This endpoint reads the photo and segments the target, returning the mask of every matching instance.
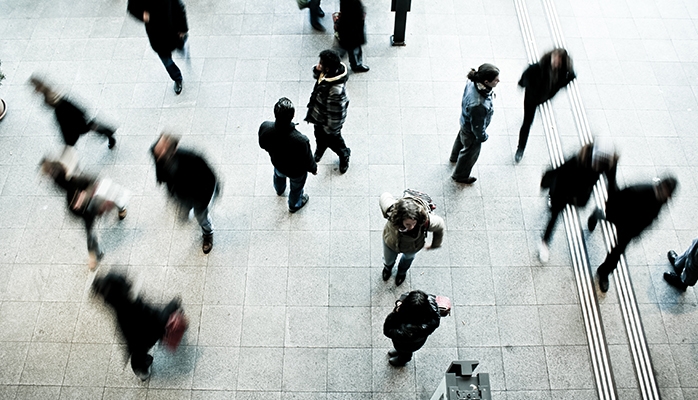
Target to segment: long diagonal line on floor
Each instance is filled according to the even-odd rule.
[[[658,391],[651,360],[639,311],[628,269],[626,258],[622,256],[615,274],[615,282],[624,321],[635,368],[643,400],[654,400],[660,398]],[[592,137],[585,111],[582,105],[581,96],[576,81],[572,81],[567,91],[576,124],[579,137],[582,144],[591,143]],[[556,9],[552,0],[542,0],[554,42],[556,47],[565,47],[564,38]],[[613,247],[617,242],[617,235],[615,229],[608,222],[604,221],[602,227],[606,249],[610,252]],[[601,178],[594,189],[594,195],[597,207],[604,209],[608,195],[604,182]]]
[[[598,395],[601,400],[615,400],[617,396],[607,345],[595,292],[593,277],[590,271],[586,249],[576,207],[568,205],[563,212],[563,218],[565,229],[567,235],[584,324],[591,358],[592,370],[594,376]],[[553,168],[558,167],[564,163],[564,156],[559,134],[550,101],[547,101],[539,107],[542,118],[550,160]],[[538,53],[525,0],[515,0],[517,13],[529,63],[537,62]],[[583,115],[578,123],[586,121]]]

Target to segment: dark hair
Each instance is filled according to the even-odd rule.
[[[563,71],[571,71],[573,68],[572,60],[568,53],[566,49],[562,48],[554,48],[554,49],[544,54],[540,59],[539,63],[544,70],[547,70],[551,68],[552,60],[553,55],[559,55],[561,60],[559,69]]]
[[[92,285],[92,289],[93,293],[102,296],[108,304],[112,304],[127,299],[130,293],[131,287],[131,282],[123,275],[115,272],[111,272],[104,276],[95,278]]]
[[[277,101],[274,107],[274,111],[275,117],[277,122],[285,123],[289,123],[293,120],[295,113],[294,105],[289,98],[283,97]]]
[[[420,290],[415,290],[410,292],[399,307],[399,312],[413,321],[424,321],[430,319],[436,311],[431,302],[428,294]]]
[[[663,190],[667,196],[666,200],[672,196],[678,184],[677,179],[672,176],[668,176],[670,177],[665,177],[658,181],[657,185],[662,187]]]
[[[328,73],[332,73],[338,70],[341,63],[341,59],[338,53],[332,49],[323,50],[319,55],[320,62],[323,68],[323,72]]]
[[[467,76],[468,79],[474,82],[480,83],[484,83],[486,81],[491,82],[499,76],[500,71],[495,65],[487,63],[480,65],[480,66],[476,72],[475,69],[471,69]]]
[[[427,217],[427,213],[423,206],[419,205],[416,201],[408,198],[400,198],[393,206],[393,210],[389,217],[389,222],[398,229],[403,228],[403,221],[407,219],[413,219],[417,221],[417,227],[425,224]]]

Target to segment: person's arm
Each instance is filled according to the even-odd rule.
[[[344,85],[336,85],[330,89],[327,100],[327,123],[326,127],[328,131],[327,133],[339,133],[341,130],[345,120],[349,102],[344,89]]]
[[[527,67],[522,74],[522,75],[517,85],[523,88],[529,88],[532,82],[532,75],[534,70],[538,64],[532,64]]]
[[[427,248],[435,249],[441,246],[443,238],[443,234],[445,226],[444,220],[439,216],[433,213],[429,215],[429,224],[428,231],[433,232],[432,242]]]
[[[396,201],[394,197],[390,194],[390,193],[386,192],[380,196],[379,201],[380,207],[384,218],[388,218],[387,213]]]
[[[309,141],[305,141],[306,156],[308,168],[307,170],[314,175],[317,175],[317,171],[318,169]]]
[[[184,3],[180,0],[173,0],[173,18],[174,26],[177,31],[182,38],[188,31],[188,27],[185,8]]]
[[[143,0],[128,0],[127,9],[128,13],[137,19],[143,22],[148,22],[144,20],[145,5]]]
[[[487,108],[483,105],[477,105],[472,107],[470,111],[470,117],[471,129],[476,139],[480,142],[485,142],[488,138],[486,131],[485,123],[487,115]]]

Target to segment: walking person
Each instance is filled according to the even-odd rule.
[[[139,296],[133,299],[131,291],[132,283],[123,275],[111,272],[104,276],[95,278],[92,284],[92,292],[102,298],[116,313],[116,321],[130,357],[133,371],[143,381],[147,380],[151,373],[153,358],[148,352],[158,341],[162,341],[170,349],[176,349],[188,325],[183,313],[180,298],[175,298],[162,308],[148,304]]]
[[[277,194],[281,196],[285,193],[287,177],[290,182],[290,190],[288,200],[289,212],[294,213],[301,209],[308,201],[310,197],[303,191],[308,172],[317,175],[317,166],[307,137],[296,130],[296,124],[292,122],[295,114],[294,104],[289,99],[284,97],[278,100],[274,108],[275,121],[266,121],[259,127],[259,146],[269,153],[274,169],[273,184]]]
[[[406,274],[418,252],[423,248],[428,250],[440,247],[443,239],[444,223],[443,219],[430,211],[429,204],[420,197],[408,195],[397,200],[388,192],[381,194],[379,201],[383,217],[387,219],[383,232],[383,264],[382,278],[385,282],[390,279],[393,267],[398,256],[401,255],[395,279],[396,286],[400,286],[406,278]],[[432,240],[430,245],[426,245],[427,232],[433,232]]]
[[[187,213],[193,209],[194,215],[202,229],[203,235],[202,251],[207,254],[211,251],[213,244],[213,226],[210,214],[210,208],[219,190],[217,178],[207,162],[199,155],[193,152],[179,148],[179,138],[168,134],[162,133],[151,149],[156,168],[156,178],[158,184],[165,183],[171,196],[179,202],[181,209]]]
[[[698,280],[698,239],[694,239],[690,246],[682,255],[678,255],[674,250],[670,250],[667,255],[669,261],[673,268],[673,271],[668,273],[666,271],[663,275],[664,280],[670,285],[683,292],[690,286],[694,286]]]
[[[186,41],[188,37],[188,28],[185,7],[181,0],[129,0],[127,8],[129,13],[145,24],[145,28],[152,48],[158,55],[165,67],[170,77],[174,82],[174,91],[177,95],[181,93],[183,77],[180,70],[172,59],[172,51],[179,50],[188,58],[188,53],[185,49]]]
[[[576,77],[573,67],[572,60],[564,48],[556,48],[542,56],[539,62],[531,65],[524,71],[518,83],[520,87],[525,88],[524,105],[524,116],[522,125],[520,129],[518,145],[515,157],[515,163],[521,162],[537,107],[549,100],[562,88],[566,86]]]
[[[419,290],[415,290],[406,295],[403,301],[397,300],[394,309],[387,317],[384,323],[384,335],[392,340],[394,348],[389,351],[389,362],[392,366],[401,367],[411,360],[413,353],[422,347],[428,338],[440,325],[440,318],[439,309],[434,296],[428,295],[424,292]]]
[[[339,44],[342,49],[347,52],[351,70],[358,73],[369,71],[369,67],[363,63],[362,45],[366,43],[365,26],[365,8],[360,0],[340,0],[340,16],[337,22],[337,32]]]
[[[314,132],[316,140],[316,149],[314,157],[316,163],[320,161],[328,147],[339,156],[339,171],[343,174],[348,170],[351,151],[346,145],[341,133],[342,128],[346,118],[349,101],[346,93],[347,71],[346,65],[342,63],[337,52],[333,50],[323,50],[319,56],[319,62],[313,69],[313,75],[316,80],[308,105],[308,110],[305,121],[314,124]]]
[[[629,186],[619,191],[615,186],[609,186],[605,217],[599,208],[588,218],[588,227],[590,231],[594,230],[599,219],[605,219],[615,225],[617,237],[617,243],[597,270],[599,277],[599,284],[601,292],[607,292],[609,285],[608,275],[616,268],[621,256],[632,239],[639,236],[658,216],[662,208],[672,196],[678,181],[673,177],[661,179],[655,179],[652,184],[644,184]]]
[[[325,27],[320,23],[320,19],[325,17],[325,13],[320,6],[321,4],[321,0],[309,0],[307,6],[309,8],[310,20],[311,26],[316,30],[322,32],[326,31]]]
[[[56,119],[59,125],[65,145],[72,147],[76,145],[78,139],[83,135],[91,131],[94,131],[104,136],[108,139],[108,148],[112,149],[116,143],[114,136],[115,130],[93,119],[87,119],[85,110],[80,107],[52,88],[42,79],[37,76],[32,76],[29,80],[35,91],[43,95],[45,104],[54,109]]]
[[[456,183],[473,184],[478,178],[471,176],[472,169],[480,154],[481,146],[488,138],[486,131],[494,111],[492,101],[492,89],[496,87],[499,82],[499,70],[495,65],[485,63],[481,65],[476,72],[473,68],[467,76],[470,81],[466,84],[462,100],[462,113],[460,119],[461,128],[454,143],[450,157],[450,162],[456,163],[452,178]]]

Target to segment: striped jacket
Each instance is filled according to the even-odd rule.
[[[323,126],[326,133],[337,135],[341,134],[341,130],[346,118],[347,110],[349,103],[345,88],[347,79],[347,66],[341,62],[338,75],[329,77],[313,69],[314,75],[317,80],[307,106],[308,110],[305,120],[310,123]]]

